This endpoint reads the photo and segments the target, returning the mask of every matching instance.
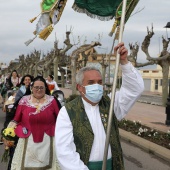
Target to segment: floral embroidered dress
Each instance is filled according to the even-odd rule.
[[[57,103],[53,96],[45,95],[45,101],[43,104],[37,103],[32,103],[32,96],[28,95],[23,97],[20,101],[16,111],[15,117],[14,117],[13,121],[17,123],[15,130],[16,135],[19,137],[19,140],[15,150],[14,156],[12,161],[11,170],[26,170],[24,169],[30,170],[34,169],[39,170],[58,170],[59,168],[56,158],[55,153],[53,140],[54,138],[55,123],[59,110]]]

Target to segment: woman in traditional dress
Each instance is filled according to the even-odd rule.
[[[13,70],[10,76],[9,75],[9,79],[8,77],[6,81],[6,85],[8,89],[9,90],[10,90],[14,88],[19,87],[20,82],[20,78],[16,70]]]
[[[46,82],[50,91],[51,95],[52,93],[52,92],[56,90],[60,90],[56,82],[57,81],[52,80],[54,79],[53,75],[49,75],[47,78]]]
[[[30,88],[30,85],[33,79],[34,78],[30,75],[28,74],[24,76],[23,76],[20,83],[20,87],[15,97],[15,102],[19,100],[26,92],[27,88]]]
[[[54,145],[54,136],[55,124],[58,113],[60,109],[54,96],[49,95],[50,93],[46,82],[44,78],[39,76],[34,79],[32,85],[31,83],[31,88],[32,94],[25,96],[21,98],[17,107],[14,119],[9,123],[8,127],[15,128],[15,132],[19,139],[18,143],[15,150],[11,166],[11,170],[23,170],[25,169],[29,170],[33,169],[40,170],[44,169],[45,170],[58,170],[59,168],[55,154]]]

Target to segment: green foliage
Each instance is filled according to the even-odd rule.
[[[9,149],[5,149],[5,150],[2,156],[1,161],[2,162],[8,162],[9,154]]]

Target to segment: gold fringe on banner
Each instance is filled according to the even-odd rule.
[[[86,10],[87,9],[79,8],[76,4],[75,2],[72,7],[74,11],[81,13],[84,13],[88,16],[92,18],[96,18],[102,21],[108,21],[114,18],[112,17],[114,16],[101,16],[94,14],[91,13]]]
[[[109,32],[109,36],[112,36],[116,29],[118,24],[118,20],[116,19],[112,27],[112,29],[110,33]]]
[[[120,26],[117,26],[117,29],[115,35],[115,39],[118,40],[119,38]]]
[[[39,33],[39,38],[44,39],[42,40],[46,40],[49,35],[50,35],[53,30],[53,28],[52,24],[50,25],[43,30]]]

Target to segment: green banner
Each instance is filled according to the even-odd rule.
[[[89,16],[93,18],[98,17],[96,18],[102,19],[103,17],[103,20],[111,19],[115,16],[117,8],[122,1],[123,0],[75,0],[73,7],[74,10],[78,12],[85,13]]]
[[[119,28],[118,28],[120,25],[122,11],[123,3],[124,2],[120,3],[116,11],[115,17],[115,21],[112,28],[111,32],[109,34],[111,37],[117,28],[116,36],[115,34],[116,38],[117,39],[118,39],[119,33]],[[139,0],[127,0],[126,8],[125,13],[125,23],[126,23],[130,16],[137,4],[138,4]]]
[[[130,16],[137,4],[138,4],[139,0],[127,0],[126,10],[125,17],[125,23],[126,23]],[[121,16],[122,12],[123,1],[119,6],[116,11],[116,19],[119,19],[119,23],[120,21]]]
[[[59,1],[61,0],[43,0],[41,4],[42,13],[43,12],[48,12],[52,10],[58,2]]]

